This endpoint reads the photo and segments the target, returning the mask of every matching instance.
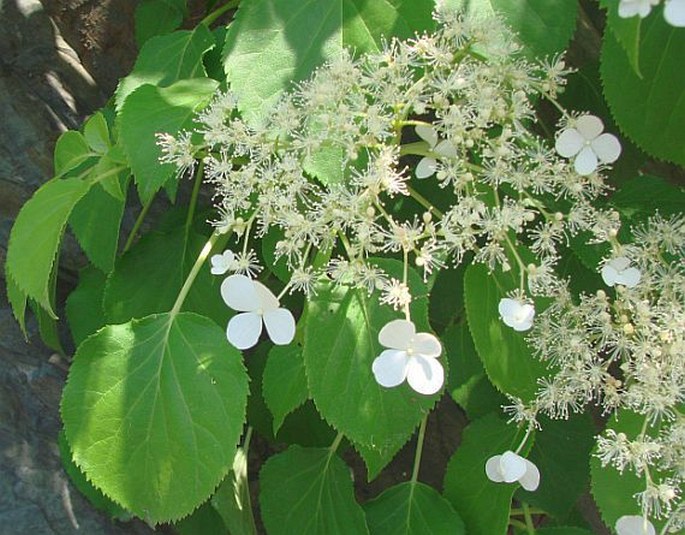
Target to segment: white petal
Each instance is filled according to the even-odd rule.
[[[631,0],[621,0],[618,7],[618,13],[620,17],[625,18],[629,18],[639,14],[642,18],[647,15],[641,15],[644,10],[644,6],[643,2],[639,1]],[[648,5],[647,7],[647,13],[651,9]]]
[[[535,464],[525,458],[524,460],[526,467],[526,471],[518,480],[525,490],[530,491],[534,491],[538,488],[540,481],[540,474],[538,469]]]
[[[378,340],[381,345],[385,347],[405,351],[409,346],[410,342],[416,331],[413,322],[402,319],[397,319],[389,322],[383,327],[379,333]]]
[[[597,169],[598,162],[597,158],[591,146],[585,146],[577,155],[574,161],[574,167],[577,173],[583,176],[590,174]]]
[[[414,352],[428,358],[438,358],[442,352],[442,347],[437,337],[429,333],[418,333],[413,338],[411,345]]]
[[[611,259],[608,263],[614,269],[619,272],[624,270],[630,266],[630,259],[624,256]]]
[[[618,271],[611,266],[611,264],[606,264],[601,271],[601,275],[603,280],[607,285],[612,287],[616,284],[618,276]]]
[[[444,370],[440,362],[433,358],[426,358],[420,355],[410,357],[406,370],[407,380],[410,387],[417,392],[424,395],[430,395],[434,394],[440,390],[444,382]]]
[[[416,168],[415,174],[417,178],[422,179],[432,176],[436,172],[437,168],[437,162],[435,159],[428,157],[423,157],[420,161]]]
[[[501,460],[502,455],[496,455],[489,458],[486,463],[485,467],[485,471],[488,478],[489,479],[494,482],[503,482],[503,476],[500,470]]]
[[[615,528],[618,535],[656,535],[656,530],[652,523],[641,516],[635,515],[626,515],[619,518],[616,523]]]
[[[667,22],[673,26],[680,27],[685,27],[685,0],[670,0],[665,4],[664,13],[664,17]]]
[[[455,146],[448,140],[443,140],[435,147],[434,152],[439,155],[445,158],[457,158],[457,150]]]
[[[382,352],[372,363],[372,371],[376,380],[381,386],[388,387],[393,387],[402,383],[405,379],[407,375],[407,365],[409,358],[405,351],[390,349]]]
[[[498,308],[500,316],[503,318],[506,316],[513,316],[520,308],[521,304],[518,300],[509,298],[502,298],[499,303]]]
[[[228,277],[222,282],[220,290],[221,295],[226,304],[233,309],[241,312],[248,311],[256,311],[259,307],[259,298],[254,281],[243,275],[236,274]]]
[[[502,454],[500,461],[500,468],[504,482],[510,483],[518,480],[526,473],[526,467],[525,460],[517,454],[511,451],[507,451]]]
[[[264,285],[260,282],[257,281],[253,281],[258,297],[259,307],[264,313],[278,309],[280,305],[278,300],[274,294]]]
[[[577,130],[573,128],[568,128],[561,132],[557,138],[555,144],[555,149],[560,156],[569,158],[577,154],[584,146],[585,140]]]
[[[616,280],[616,284],[621,284],[627,287],[631,288],[636,286],[639,282],[641,278],[641,273],[638,269],[634,267],[630,267],[618,273]]]
[[[621,145],[617,137],[608,133],[603,133],[591,142],[591,146],[600,161],[604,163],[611,163],[617,160],[621,153]]]
[[[602,121],[598,117],[591,115],[584,115],[577,118],[575,122],[575,127],[578,131],[587,141],[591,141],[601,134],[604,128]]]
[[[228,341],[238,349],[248,349],[256,345],[262,330],[262,317],[258,314],[250,312],[246,312],[237,315],[230,319],[227,328],[227,335]]]
[[[234,255],[231,250],[227,250],[220,254],[214,255],[210,258],[211,266],[211,273],[215,275],[222,275],[227,272],[230,268],[234,261]]]
[[[428,143],[431,149],[435,147],[438,141],[438,135],[434,128],[429,125],[424,125],[422,124],[415,127],[415,131],[420,138]]]
[[[294,317],[290,311],[284,308],[279,308],[272,311],[266,312],[263,317],[267,332],[273,343],[277,345],[287,345],[293,340],[296,329]]]

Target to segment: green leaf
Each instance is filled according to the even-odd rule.
[[[152,197],[175,172],[175,167],[171,164],[160,164],[158,159],[161,154],[157,145],[156,134],[161,132],[175,135],[181,130],[190,126],[195,111],[207,102],[218,86],[217,81],[199,78],[188,80],[181,80],[166,88],[144,85],[135,90],[126,100],[118,116],[121,141],[135,178],[139,194],[143,203],[148,202]]]
[[[393,455],[397,448],[408,440],[422,418],[434,404],[439,395],[425,396],[418,394],[405,384],[389,389],[379,386],[371,371],[372,362],[383,350],[378,341],[378,333],[384,325],[399,316],[388,306],[378,304],[378,294],[370,296],[363,290],[354,290],[329,284],[319,287],[317,295],[309,299],[307,306],[307,320],[305,328],[304,359],[310,394],[322,416],[335,428],[354,442],[381,450],[387,449],[389,455]],[[427,300],[425,286],[418,274],[412,270],[409,285],[414,297],[412,304],[412,318],[419,332],[427,330]],[[388,265],[402,266],[398,261],[386,261]]]
[[[77,350],[63,394],[61,412],[66,434],[76,463],[93,483],[116,502],[151,523],[177,520],[189,514],[205,500],[229,471],[244,422],[248,386],[247,377],[239,352],[226,343],[224,332],[210,320],[192,313],[169,313],[151,316],[119,325],[109,325],[84,341]]]
[[[533,399],[537,390],[537,379],[547,374],[547,366],[533,356],[525,341],[525,333],[515,331],[503,323],[499,315],[498,308],[500,300],[506,296],[507,292],[518,288],[519,281],[516,268],[505,273],[499,272],[488,273],[487,267],[482,264],[473,264],[468,267],[465,277],[465,300],[468,322],[475,346],[491,381],[500,391],[520,398],[526,401]],[[536,311],[539,315],[542,310],[540,300],[536,300]]]
[[[579,497],[586,490],[589,480],[589,458],[594,442],[595,430],[590,416],[586,413],[572,415],[566,420],[542,420],[542,431],[536,433],[535,442],[528,457],[546,477],[542,477],[539,488],[534,492],[528,492],[521,488],[517,495],[521,500],[538,507],[555,517],[565,521]]]
[[[58,445],[63,468],[78,491],[85,496],[94,507],[105,512],[112,518],[126,518],[130,515],[127,511],[104,495],[100,490],[93,486],[83,473],[73,461],[72,454],[63,429],[58,436]]]
[[[66,316],[75,346],[79,346],[83,340],[104,326],[106,322],[102,305],[106,280],[106,275],[98,269],[89,265],[80,271],[78,286],[70,293],[66,303]]]
[[[130,175],[130,169],[128,169],[127,163],[121,163],[118,159],[123,158],[125,161],[125,155],[121,146],[115,144],[106,154],[102,155],[91,171],[90,176],[97,180],[107,193],[116,199],[122,201],[126,201],[126,190],[128,186],[128,179]]]
[[[463,522],[460,517],[446,500],[432,487],[419,483],[405,482],[387,489],[378,497],[364,505],[367,521],[371,535],[461,535],[466,533]]]
[[[485,471],[485,464],[488,458],[506,451],[515,449],[522,437],[515,427],[507,424],[496,416],[491,414],[468,425],[464,430],[460,446],[450,460],[446,469],[444,485],[444,495],[464,521],[468,535],[506,535],[512,498],[518,484],[494,483],[487,478]],[[522,456],[527,452],[523,449]]]
[[[264,524],[269,535],[321,535],[352,535],[369,533],[365,520],[363,510],[355,500],[349,467],[328,449],[314,449],[291,446],[284,452],[271,457],[263,466],[260,473],[260,503]]]
[[[236,451],[231,470],[226,478],[218,488],[209,502],[221,517],[230,535],[256,535],[257,532],[252,511],[247,466],[248,461],[246,451],[239,446]]]
[[[54,152],[54,169],[56,177],[62,175],[76,168],[93,157],[98,155],[92,152],[85,137],[79,131],[66,131],[57,140]]]
[[[91,262],[103,272],[108,273],[113,269],[118,247],[120,226],[124,210],[124,202],[112,196],[99,184],[95,184],[73,209],[69,219],[70,226],[79,243]]]
[[[136,41],[139,47],[143,45],[152,37],[169,33],[178,28],[182,23],[186,9],[186,0],[142,0],[137,6],[134,14],[135,22],[135,31]]]
[[[139,87],[145,84],[149,84],[159,87],[166,87],[179,80],[197,78],[205,78],[206,74],[202,60],[203,56],[214,44],[213,36],[205,25],[201,24],[191,31],[187,30],[177,31],[169,35],[157,36],[150,39],[143,45],[132,71],[129,75],[122,79],[116,91],[117,108],[121,108],[130,94]]]
[[[625,182],[621,186],[610,198],[609,203],[618,210],[623,218],[629,220],[632,225],[638,222],[644,222],[657,211],[664,216],[676,215],[682,212],[685,205],[685,190],[658,177],[646,175],[637,177]]]
[[[27,301],[26,295],[21,291],[12,278],[11,274],[7,271],[7,264],[5,264],[5,277],[7,293],[7,299],[11,306],[15,318],[19,324],[24,336],[28,337],[25,322],[25,316]]]
[[[106,285],[104,297],[104,311],[109,323],[120,323],[136,318],[171,309],[187,275],[205,243],[203,236],[190,232],[187,240],[182,227],[172,226],[166,233],[152,232],[145,235],[125,254],[119,260]],[[223,326],[227,323],[230,313],[220,296],[220,278],[211,275],[208,266],[203,266],[195,280],[181,309],[195,312],[210,317],[219,325]]]
[[[607,526],[614,527],[619,517],[626,515],[641,515],[641,509],[634,495],[645,490],[645,481],[644,476],[638,478],[628,467],[622,473],[612,466],[602,467],[600,460],[595,455],[597,451],[596,447],[590,461],[591,483],[592,495],[600,511],[603,520]],[[610,419],[607,426],[619,433],[624,433],[629,440],[633,440],[640,435],[646,417],[623,409]],[[654,525],[658,534],[662,528],[664,522],[650,518]],[[658,429],[648,428],[646,432],[648,436],[658,436]],[[658,480],[658,472],[650,471],[651,478]]]
[[[332,59],[339,57],[343,47],[349,47],[360,53],[379,50],[383,36],[389,39],[393,36],[407,38],[419,31],[430,29],[435,25],[430,16],[434,4],[432,0],[416,0],[409,2],[398,0],[253,0],[241,4],[227,33],[224,67],[232,88],[238,96],[240,109],[250,119],[257,119],[292,82],[306,79],[315,68]]]
[[[502,16],[507,26],[517,34],[520,41],[524,46],[524,53],[531,58],[536,58],[561,52],[566,48],[575,30],[578,7],[577,2],[566,0],[451,0],[451,4],[464,10],[471,16],[477,18],[486,18],[497,14]]]
[[[56,320],[52,317],[33,300],[29,300],[29,305],[38,323],[39,332],[41,339],[45,345],[62,355],[66,354],[62,346]],[[53,278],[56,276],[53,272]],[[53,282],[53,288],[56,281]],[[54,295],[54,289],[52,291]]]
[[[273,415],[273,432],[277,433],[287,415],[305,402],[309,397],[302,353],[302,348],[296,344],[285,346],[274,346],[269,352],[262,378],[262,393],[267,406]]]
[[[618,2],[607,0],[600,0],[600,7],[607,9],[607,27],[613,32],[616,39],[622,46],[635,73],[638,77],[642,78],[639,66],[640,32],[642,18],[638,16],[623,18],[618,15]]]
[[[379,447],[371,446],[353,442],[352,445],[357,452],[363,459],[367,472],[367,482],[373,481],[388,464],[392,461],[399,451],[403,448],[404,444],[398,443],[389,446]]]
[[[85,122],[83,135],[90,149],[97,153],[101,154],[107,152],[111,144],[108,125],[104,116],[101,112],[97,112]]]
[[[685,132],[682,127],[685,122],[685,101],[682,97],[685,87],[685,71],[682,67],[682,52],[685,48],[685,32],[666,23],[659,12],[641,21],[641,35],[640,56],[642,79],[635,73],[623,48],[612,31],[605,31],[601,55],[601,74],[605,95],[613,116],[623,133],[634,141],[645,151],[658,158],[685,165]]]
[[[175,531],[180,535],[226,535],[226,527],[219,513],[208,503],[204,503],[189,516],[174,524]]]
[[[554,527],[536,528],[535,533],[538,535],[593,535],[592,532],[585,529],[576,527],[568,526],[562,526],[558,527]]]
[[[20,211],[12,228],[9,240],[6,263],[7,272],[21,294],[33,299],[55,319],[49,282],[64,229],[70,214],[76,204],[88,191],[91,184],[76,178],[50,180],[38,189]],[[19,305],[14,311],[16,317],[23,316]],[[18,306],[21,300],[15,297],[14,301]]]
[[[464,320],[447,328],[441,337],[450,363],[450,372],[447,382],[447,389],[454,401],[462,407],[471,421],[494,411],[499,411],[502,405],[506,403],[506,398],[493,387],[484,370],[482,361],[478,357],[468,326]]]

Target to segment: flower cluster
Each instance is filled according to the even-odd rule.
[[[576,303],[567,289],[561,289],[550,307],[539,315],[528,339],[540,358],[555,365],[559,372],[541,382],[537,397],[529,411],[545,413],[554,418],[567,418],[570,412],[579,412],[592,402],[600,404],[607,413],[629,411],[642,417],[645,421],[641,432],[631,436],[612,428],[612,420],[604,434],[599,437],[597,454],[603,465],[610,465],[621,471],[629,469],[645,481],[645,489],[636,496],[644,516],[658,518],[669,516],[671,530],[683,529],[685,517],[681,490],[685,480],[685,414],[681,411],[685,397],[685,266],[685,220],[682,216],[665,219],[657,215],[646,225],[633,230],[634,242],[627,245],[614,244],[614,254],[601,266],[601,276],[608,288],[591,295],[582,295]],[[624,526],[624,533],[639,533]],[[630,526],[632,521],[627,520],[621,525]]]

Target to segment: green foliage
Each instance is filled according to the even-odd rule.
[[[345,46],[359,53],[379,50],[382,37],[410,37],[416,31],[426,30],[434,26],[429,12],[433,4],[432,0],[417,0],[410,2],[395,0],[255,0],[242,3],[226,37],[224,66],[233,91],[238,95],[240,108],[248,118],[256,119],[267,104],[273,103],[281,92],[294,82],[305,79],[319,66],[332,59],[339,57]]]
[[[559,527],[548,527],[536,529],[536,534],[541,535],[592,535],[592,532],[582,528],[565,526],[561,526]]]
[[[284,452],[271,457],[263,466],[260,475],[260,501],[263,520],[268,533],[272,535],[289,535],[296,533],[303,535],[356,535],[369,533],[362,508],[357,503],[354,498],[353,488],[348,467],[330,449],[315,449],[292,446]]]
[[[606,98],[614,118],[623,132],[643,149],[658,158],[685,165],[685,134],[681,126],[685,121],[685,101],[681,98],[685,84],[685,70],[681,69],[682,51],[685,47],[685,35],[681,29],[668,25],[659,14],[642,20],[640,31],[640,70],[642,77],[637,75],[624,49],[613,31],[605,32],[601,54],[601,74]]]
[[[179,519],[190,513],[207,498],[232,466],[234,449],[242,432],[247,394],[247,377],[238,352],[226,346],[224,333],[211,320],[191,313],[166,313],[119,325],[109,325],[83,342],[76,352],[62,400],[61,411],[67,438],[76,463],[93,483],[118,504],[153,523]]]
[[[518,484],[494,483],[487,478],[485,471],[485,464],[488,458],[514,448],[521,437],[514,426],[509,425],[494,415],[488,415],[471,423],[464,429],[460,446],[450,460],[445,473],[444,495],[461,517],[469,535],[506,535],[512,498]]]
[[[461,535],[466,533],[462,520],[449,503],[433,488],[418,482],[406,482],[386,489],[381,495],[364,505],[367,521],[371,535],[395,534],[400,535]]]
[[[274,346],[269,352],[268,359],[265,366],[262,378],[262,392],[266,404],[273,415],[273,432],[277,433],[287,415],[305,402],[309,398],[301,347],[293,344],[289,346]]]
[[[587,488],[589,480],[589,460],[594,441],[595,430],[590,416],[586,413],[573,415],[567,420],[541,420],[542,430],[536,434],[535,442],[528,457],[538,468],[543,475],[538,489],[534,492],[528,492],[521,488],[518,492],[518,496],[521,500],[540,508],[558,519],[565,520],[579,497]]]
[[[92,151],[85,137],[79,131],[67,131],[62,134],[57,141],[54,153],[54,163],[55,175],[58,177],[67,173],[75,169],[97,155]]]
[[[405,385],[392,389],[384,389],[375,381],[371,369],[372,361],[383,351],[378,342],[378,333],[386,323],[398,317],[390,308],[379,304],[377,298],[369,297],[365,291],[325,285],[320,287],[316,296],[311,298],[307,305],[307,322],[305,327],[304,362],[311,396],[322,416],[335,428],[353,441],[382,451],[388,448],[389,461],[399,447],[407,441],[424,415],[435,404],[436,396],[420,396]],[[427,299],[424,286],[417,274],[412,273],[410,286],[415,297],[412,303],[412,317],[419,331],[427,328]]]
[[[506,273],[497,272],[489,273],[487,267],[481,264],[472,264],[467,269],[465,279],[465,300],[468,323],[476,348],[491,382],[502,392],[527,400],[533,399],[537,388],[537,379],[548,374],[545,364],[533,356],[525,341],[525,333],[515,331],[503,323],[499,315],[498,308],[500,300],[507,296],[507,292],[516,289],[518,285],[517,269],[513,269]],[[535,307],[538,314],[543,310],[538,299]]]
[[[106,324],[103,306],[103,299],[106,280],[106,276],[103,272],[92,266],[88,266],[80,271],[78,285],[69,295],[66,305],[66,316],[75,346],[79,346],[87,337],[94,333]]]
[[[600,5],[607,10],[607,29],[613,32],[615,38],[622,47],[626,54],[630,64],[635,74],[642,79],[639,63],[640,45],[640,34],[642,17],[635,17],[623,18],[618,15],[618,3],[608,0],[600,0]]]
[[[217,489],[211,499],[211,505],[220,516],[230,535],[256,535],[257,532],[252,512],[247,466],[247,452],[245,447],[239,447],[236,451],[231,470],[228,475]]]
[[[139,47],[143,45],[150,39],[155,36],[167,34],[178,28],[183,20],[186,10],[186,0],[143,0],[136,6],[135,17],[135,31],[136,41]]]
[[[174,166],[170,164],[160,164],[159,159],[161,155],[157,146],[156,133],[164,132],[174,135],[191,123],[193,112],[206,103],[218,86],[217,82],[204,78],[177,81],[168,87],[159,87],[147,84],[140,86],[127,97],[118,116],[121,141],[134,175],[139,195],[143,203],[149,202],[154,195],[174,173]]]

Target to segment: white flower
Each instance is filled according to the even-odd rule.
[[[538,468],[530,461],[511,451],[507,451],[502,454],[491,457],[487,460],[485,467],[485,471],[488,478],[494,482],[502,482],[511,483],[517,481],[522,485],[525,490],[534,491],[538,488],[540,480],[540,474]]]
[[[214,255],[210,258],[211,264],[211,273],[215,275],[223,275],[233,267],[235,261],[235,257],[234,253],[230,250],[226,250],[221,254]]]
[[[266,286],[243,275],[237,274],[230,276],[223,281],[220,289],[222,297],[228,306],[242,313],[234,316],[229,322],[227,328],[227,340],[238,349],[247,349],[255,346],[262,332],[262,321],[266,326],[267,333],[274,344],[279,345],[287,345],[293,340],[295,333],[295,321],[291,311],[279,307],[279,301]]]
[[[667,0],[664,9],[664,19],[670,24],[677,27],[685,27],[685,0]]]
[[[611,163],[617,160],[621,152],[621,146],[619,141],[613,134],[602,133],[604,126],[600,118],[590,115],[584,115],[575,119],[572,126],[563,130],[557,138],[555,145],[556,150],[561,156],[569,158],[575,156],[574,167],[577,173],[581,175],[588,175],[595,171],[599,163]]]
[[[381,330],[378,339],[381,345],[387,348],[373,361],[372,370],[376,380],[383,387],[393,387],[399,385],[406,379],[410,387],[420,394],[431,395],[439,391],[444,381],[444,371],[442,366],[436,359],[440,356],[442,349],[440,342],[434,335],[427,333],[416,333],[415,325],[410,321],[399,319],[388,322]]]
[[[502,298],[499,303],[498,310],[503,322],[510,327],[517,331],[528,331],[532,326],[535,314],[535,310],[533,305],[525,303],[518,299]]]
[[[650,12],[653,6],[657,5],[660,0],[620,0],[618,11],[619,16],[623,18],[629,18],[638,15],[642,18],[645,18]]]
[[[630,260],[625,257],[619,257],[611,260],[605,264],[601,271],[601,275],[605,283],[609,286],[613,286],[617,284],[623,285],[630,288],[634,287],[639,283],[641,276],[640,270],[634,267],[630,267]]]
[[[616,523],[615,528],[618,535],[656,535],[656,530],[652,523],[647,519],[637,515],[626,515],[619,518]]]
[[[446,140],[438,142],[438,134],[432,126],[426,125],[419,125],[414,128],[418,136],[429,144],[431,152],[438,156],[449,158],[456,158],[457,154],[456,148],[450,141]],[[420,160],[416,168],[416,177],[420,179],[426,178],[435,174],[437,167],[437,160],[429,155]]]

